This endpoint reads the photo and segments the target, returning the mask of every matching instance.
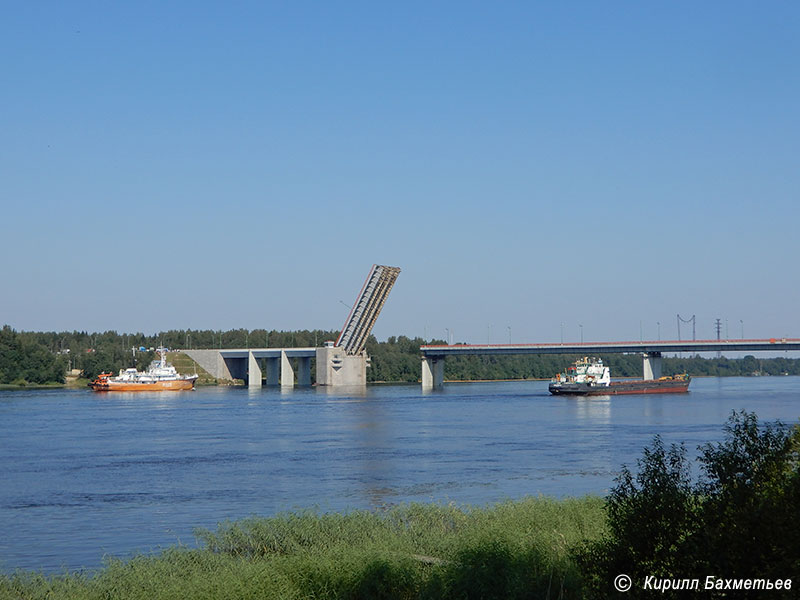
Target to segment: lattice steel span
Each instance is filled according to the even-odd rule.
[[[325,386],[360,386],[366,384],[366,370],[368,359],[365,350],[366,342],[393,286],[400,272],[400,268],[374,264],[351,310],[336,342],[317,351],[317,384]]]
[[[366,341],[400,272],[400,268],[381,265],[373,265],[361,291],[334,346],[343,348],[348,355],[357,355],[364,351]]]

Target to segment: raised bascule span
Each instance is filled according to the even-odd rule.
[[[349,355],[357,355],[364,351],[367,340],[393,286],[400,272],[400,268],[374,264],[336,342],[334,346],[342,348]]]
[[[368,360],[365,350],[366,342],[393,286],[400,272],[400,268],[382,265],[373,265],[336,342],[317,351],[317,384],[327,386],[342,386],[365,385]]]

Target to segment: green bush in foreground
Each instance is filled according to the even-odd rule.
[[[620,574],[629,575],[634,583],[626,598],[649,597],[656,593],[665,598],[681,598],[692,592],[674,589],[658,592],[643,588],[647,577],[674,581],[698,579],[704,598],[730,597],[730,590],[703,590],[707,576],[729,579],[757,578],[772,580],[796,579],[800,570],[800,530],[796,525],[800,512],[800,429],[788,427],[780,423],[759,425],[756,414],[743,412],[733,413],[725,427],[725,438],[721,443],[702,445],[699,460],[704,477],[692,486],[685,447],[674,445],[667,451],[659,437],[644,451],[636,478],[625,467],[608,499],[608,536],[588,546],[580,557],[592,597],[607,598],[613,591],[613,579]],[[788,591],[772,591],[770,597],[800,598],[800,589]],[[766,592],[737,591],[737,597],[759,597]]]
[[[599,539],[604,529],[603,499],[590,497],[560,501],[544,498],[529,498],[482,508],[461,508],[451,505],[405,505],[381,513],[360,511],[344,514],[291,513],[264,519],[254,518],[220,525],[216,531],[198,531],[202,549],[172,548],[157,556],[139,556],[126,561],[111,560],[96,575],[68,574],[50,577],[28,573],[0,577],[0,598],[31,599],[171,599],[330,598],[334,599],[519,598],[582,598],[581,576],[571,554],[583,541]]]

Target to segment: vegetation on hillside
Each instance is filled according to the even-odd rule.
[[[313,347],[338,337],[338,331],[276,331],[239,329],[227,331],[197,330],[171,330],[153,335],[123,334],[113,331],[98,333],[76,332],[16,332],[6,325],[0,338],[0,383],[25,382],[35,383],[62,382],[65,369],[79,369],[84,377],[92,378],[102,371],[115,371],[132,366],[143,369],[155,358],[151,349],[162,345],[172,349],[203,348],[292,347]],[[478,356],[450,357],[445,364],[445,379],[457,380],[544,379],[562,371],[580,356],[576,355],[511,355],[494,357]],[[420,375],[420,344],[445,344],[442,340],[426,340],[393,335],[383,342],[370,335],[366,347],[372,363],[366,374],[369,382],[418,382]],[[666,374],[685,373],[695,376],[765,375],[800,375],[800,359],[778,358],[760,359],[750,355],[742,359],[687,357],[664,358],[663,369]],[[638,355],[600,355],[611,368],[614,377],[633,377],[642,375],[642,361]]]

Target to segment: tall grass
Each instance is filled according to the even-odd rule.
[[[157,556],[139,556],[126,561],[109,560],[101,571],[91,576],[73,573],[49,577],[30,572],[0,577],[0,598],[127,599],[154,600],[184,598],[370,599],[485,598],[581,598],[581,576],[571,556],[577,546],[600,537],[606,525],[601,497],[560,500],[530,498],[483,507],[468,508],[441,504],[410,504],[382,512],[361,511],[321,514],[312,512],[288,513],[271,518],[254,518],[220,524],[216,531],[197,531],[200,549],[172,548]]]

